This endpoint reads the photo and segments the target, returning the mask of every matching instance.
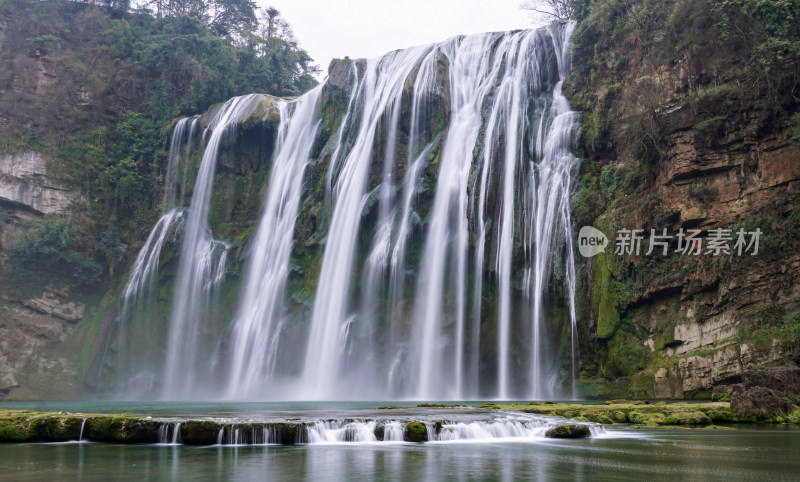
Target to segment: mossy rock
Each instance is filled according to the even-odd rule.
[[[582,438],[587,438],[591,436],[591,431],[588,425],[580,424],[562,424],[550,429],[546,431],[545,436],[549,438],[573,439]]]
[[[596,330],[596,336],[598,340],[606,340],[611,338],[615,333],[620,322],[620,315],[616,301],[619,297],[614,290],[611,271],[605,254],[601,253],[595,258],[592,275],[592,299],[594,302],[594,309],[597,321]]]
[[[51,415],[25,411],[27,412],[13,412],[0,417],[0,442],[18,442],[35,441],[60,442],[79,439],[80,427],[82,423],[82,417],[66,415]]]
[[[628,417],[631,423],[645,425],[659,425],[663,424],[666,418],[664,414],[660,413],[642,413],[635,411],[630,413],[629,413]]]
[[[702,407],[701,410],[704,413],[715,423],[728,423],[736,421],[739,421],[733,414],[728,404],[723,406],[716,406]],[[745,421],[747,420],[740,420]]]
[[[706,414],[700,411],[688,411],[684,412],[677,412],[669,415],[664,419],[664,424],[669,425],[709,425],[713,422]]]
[[[94,441],[118,443],[157,443],[159,440],[159,429],[162,424],[153,420],[143,419],[138,419],[134,417],[107,415],[101,415],[87,418],[85,429],[86,439]]]
[[[306,429],[311,424],[307,423],[278,422],[280,423],[270,423],[269,426],[274,438],[273,443],[284,445],[294,445],[305,440]]]
[[[596,420],[598,423],[607,424],[611,424],[615,423],[614,420],[613,420],[606,415],[605,414],[601,414],[597,416]]]
[[[0,442],[23,442],[29,440],[28,432],[19,419],[5,419],[0,421]]]
[[[413,421],[408,424],[405,431],[404,436],[404,440],[408,442],[415,442],[420,443],[428,441],[427,428],[425,424],[421,422],[417,421]]]
[[[726,392],[712,393],[712,401],[717,402],[730,402],[732,395],[730,391]]]
[[[383,441],[385,436],[385,426],[383,425],[377,425],[374,430],[374,434],[377,440],[379,441]]]
[[[80,436],[80,428],[83,422],[83,418],[78,417],[49,416],[44,419],[41,428],[44,428],[44,438],[53,441],[60,441],[77,440]]]
[[[628,419],[625,412],[620,410],[613,412],[612,416],[613,416],[614,421],[618,423],[624,423],[628,421]]]
[[[182,423],[180,432],[182,443],[189,445],[211,445],[216,443],[221,426],[219,423],[212,421],[197,421],[191,420]]]

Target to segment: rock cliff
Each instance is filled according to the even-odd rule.
[[[798,108],[797,97],[790,94],[798,76],[798,60],[786,58],[766,77],[749,44],[724,43],[714,25],[722,21],[721,12],[702,2],[639,2],[594,7],[575,36],[576,68],[568,82],[572,102],[585,110],[582,137],[582,187],[575,207],[579,223],[599,227],[611,238],[612,250],[584,262],[582,314],[587,322],[582,344],[582,380],[589,396],[623,395],[647,398],[709,397],[713,388],[741,381],[743,373],[755,366],[796,364],[799,359],[800,257],[799,233],[800,151],[792,139],[797,133],[791,116]],[[761,231],[759,254],[733,252],[716,256],[707,251],[712,229],[729,229],[733,248],[738,230]],[[612,248],[622,229],[643,229],[642,253],[617,255]],[[677,254],[678,233],[701,229],[702,255]],[[673,235],[666,255],[647,252],[651,229]],[[691,12],[693,21],[676,20]]]

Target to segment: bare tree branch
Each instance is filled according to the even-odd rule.
[[[522,4],[520,8],[543,15],[549,19],[566,20],[572,17],[575,12],[577,0],[527,0]]]

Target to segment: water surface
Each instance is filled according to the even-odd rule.
[[[800,431],[755,431],[745,430],[714,432],[697,430],[637,431],[638,437],[610,437],[580,440],[503,443],[361,444],[241,447],[211,447],[81,444],[8,444],[0,452],[0,473],[9,480],[28,481],[80,480],[186,480],[190,481],[239,480],[577,480],[796,480],[800,470]]]

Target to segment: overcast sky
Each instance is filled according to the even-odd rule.
[[[334,1],[315,0],[257,0],[260,7],[271,5],[278,9],[291,26],[300,44],[323,70],[321,78],[327,76],[327,68],[331,59],[347,56],[354,58],[379,56],[389,51],[443,40],[455,35],[481,32],[509,30],[532,27],[532,21],[529,13],[518,8],[523,0],[341,0]]]

